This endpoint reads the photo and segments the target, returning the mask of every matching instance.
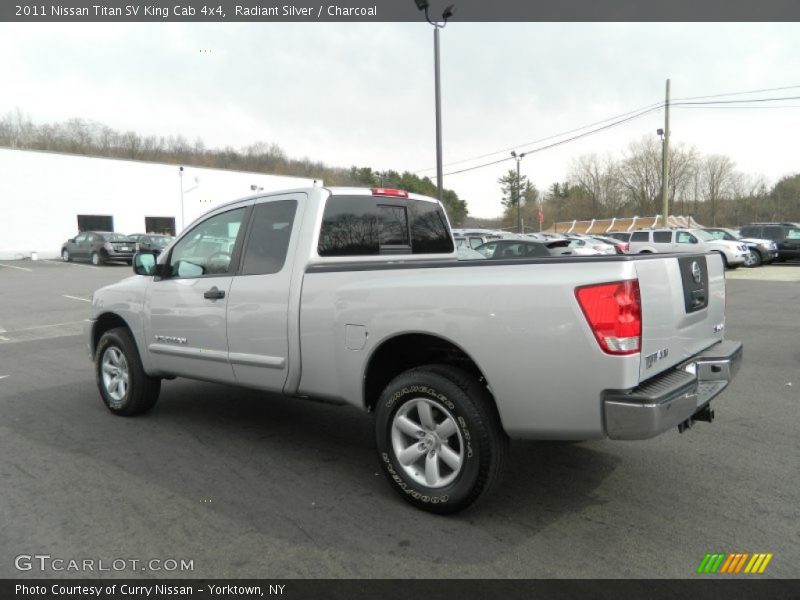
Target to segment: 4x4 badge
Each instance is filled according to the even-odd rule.
[[[691,268],[692,275],[695,282],[699,284],[702,278],[702,273],[701,269],[699,265],[696,261],[693,261]]]

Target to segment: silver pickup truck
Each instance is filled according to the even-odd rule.
[[[162,379],[180,376],[353,405],[374,413],[378,459],[393,488],[415,506],[438,513],[458,512],[486,494],[500,478],[509,438],[566,440],[643,439],[714,418],[709,402],[727,386],[742,359],[742,344],[724,340],[725,288],[722,260],[715,254],[611,256],[458,261],[446,215],[437,200],[397,190],[317,187],[250,197],[215,208],[194,222],[161,254],[139,253],[134,258],[134,276],[95,292],[86,334],[101,397],[113,414],[129,416],[147,412],[157,401]]]

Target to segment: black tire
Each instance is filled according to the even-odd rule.
[[[96,266],[98,266],[103,265],[105,261],[103,259],[101,255],[96,252],[92,252],[90,259],[92,264]]]
[[[508,449],[508,441],[490,394],[474,377],[462,370],[448,365],[431,365],[411,369],[394,378],[384,390],[376,406],[376,440],[381,469],[395,490],[415,507],[438,514],[451,514],[465,509],[487,494],[501,479]],[[429,406],[435,428],[421,426],[414,436],[395,427],[396,420],[407,415],[413,425],[419,427],[425,420],[418,408],[421,404]],[[397,455],[395,444],[420,455],[403,466]],[[437,464],[435,471],[439,483],[430,486],[426,469],[429,460]],[[461,456],[458,469],[450,469],[445,454]],[[453,432],[445,438],[439,438],[438,433],[447,422]],[[412,441],[416,438],[421,439],[418,444]]]
[[[69,262],[73,259],[72,258],[69,252],[66,248],[63,248],[61,253],[62,259],[65,262]]]
[[[751,258],[750,264],[746,264],[747,267],[752,268],[758,267],[762,265],[763,261],[762,254],[756,249],[750,250]]]
[[[723,269],[729,269],[730,267],[727,259],[724,253],[720,252],[716,252],[721,258],[723,266]]]
[[[122,416],[132,416],[142,414],[150,410],[158,399],[162,380],[146,375],[136,345],[129,331],[122,327],[112,329],[104,333],[99,342],[95,354],[95,367],[96,381],[103,402],[112,413]],[[114,376],[110,371],[106,373],[112,381],[104,378],[104,361],[110,369],[117,369],[118,373],[127,371],[127,379],[123,378],[125,385],[123,390],[113,384]],[[117,357],[116,363],[113,356]]]

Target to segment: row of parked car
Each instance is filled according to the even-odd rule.
[[[800,224],[785,222],[781,223],[756,223],[745,226],[738,231],[727,228],[707,228],[701,229],[679,228],[642,229],[629,232],[613,232],[603,235],[560,234],[542,233],[517,234],[488,230],[453,230],[460,257],[464,259],[500,259],[572,255],[654,253],[713,252],[720,253],[726,268],[751,267],[793,259],[800,259]]]
[[[131,264],[135,253],[144,250],[161,250],[173,240],[173,236],[151,233],[139,233],[127,235],[115,232],[93,231],[85,231],[66,241],[62,246],[61,255],[63,261],[68,262],[75,260],[89,261],[94,265],[99,265],[112,261],[119,261]]]

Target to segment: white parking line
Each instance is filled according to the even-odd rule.
[[[0,264],[0,267],[4,267],[9,268],[32,272],[32,269],[20,267],[4,264]]]
[[[65,322],[53,324],[34,326],[25,328],[17,329],[7,333],[15,333],[23,331],[27,331],[40,329],[54,327],[59,327],[63,326],[74,325],[86,322],[91,320],[89,319],[84,319],[79,321]]]
[[[91,301],[92,300],[79,297],[63,294],[62,295],[63,297],[75,300],[91,303]]]
[[[6,375],[2,375],[4,376],[0,376],[0,380],[4,379],[10,376]]]
[[[72,262],[66,263],[62,261],[46,259],[43,259],[43,262],[45,262],[67,266],[84,268],[97,269],[97,267],[91,265],[77,264]]]

